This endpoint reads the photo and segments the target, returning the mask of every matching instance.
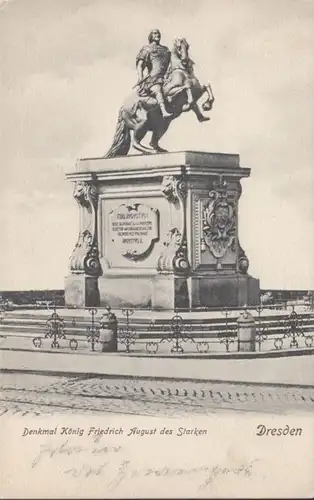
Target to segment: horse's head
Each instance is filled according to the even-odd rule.
[[[183,67],[187,67],[189,63],[190,60],[189,55],[189,45],[186,39],[184,38],[177,37],[174,41],[174,45],[173,49],[176,54],[180,60],[182,64]]]

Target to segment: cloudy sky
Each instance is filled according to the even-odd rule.
[[[186,36],[197,75],[202,82],[211,82],[216,99],[210,122],[200,125],[190,113],[175,122],[161,144],[168,150],[193,150],[240,153],[241,165],[252,168],[251,177],[244,181],[240,210],[240,238],[251,262],[250,274],[261,279],[261,287],[314,288],[314,53],[314,0],[11,0],[1,1],[0,14],[1,113],[0,118],[0,152],[2,171],[0,202],[0,219],[2,240],[0,266],[0,289],[62,288],[69,257],[77,239],[77,208],[72,196],[72,186],[63,176],[73,169],[77,157],[101,156],[109,146],[113,135],[118,108],[136,80],[135,57],[140,47],[146,43],[148,31],[155,26],[162,30],[162,42],[170,46],[175,36]]]

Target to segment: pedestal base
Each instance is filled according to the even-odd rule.
[[[201,307],[241,307],[245,305],[259,305],[259,280],[249,276],[239,276],[235,275],[225,276],[211,276],[183,278],[172,275],[161,275],[127,276],[119,276],[115,275],[96,278],[83,275],[72,275],[67,277],[65,281],[65,300],[68,307],[110,306],[114,308],[121,308],[125,307],[170,310],[177,308],[194,309]]]
[[[78,308],[94,306],[99,306],[100,304],[98,286],[98,277],[93,277],[87,276],[83,274],[74,274],[65,278],[65,302],[68,307],[76,307]]]
[[[258,305],[260,300],[259,297],[260,290],[259,285],[259,280],[250,276],[236,275],[192,277],[192,308],[201,307],[241,307],[245,305]]]
[[[153,284],[153,293],[152,308],[156,310],[172,310],[176,308],[181,308],[188,309],[190,305],[188,289],[188,280],[185,278],[176,277],[170,274],[168,275],[159,275],[155,277]]]
[[[176,308],[189,308],[188,288],[187,279],[178,277],[170,274],[168,275],[124,276],[119,276],[115,275],[109,276],[104,276],[99,278],[99,284],[100,306],[110,306],[113,308],[121,308],[125,307],[167,310],[172,310]]]
[[[99,282],[100,306],[109,306],[113,308],[135,307],[142,308],[151,308],[152,302],[152,282],[153,278],[151,275],[135,276],[115,275],[100,276]]]

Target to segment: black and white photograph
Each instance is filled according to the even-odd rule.
[[[314,0],[13,0],[0,0],[1,115],[0,142],[2,173],[0,204],[1,256],[0,263],[0,498],[313,498],[314,487]]]

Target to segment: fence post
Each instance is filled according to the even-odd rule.
[[[113,312],[108,312],[107,320],[101,322],[102,326],[100,334],[100,341],[102,345],[102,352],[117,352],[118,348],[118,341],[117,337],[118,329],[118,321],[116,316]]]
[[[237,320],[238,328],[238,351],[249,352],[255,351],[255,345],[256,329],[255,320],[253,316],[245,309],[240,315]]]

